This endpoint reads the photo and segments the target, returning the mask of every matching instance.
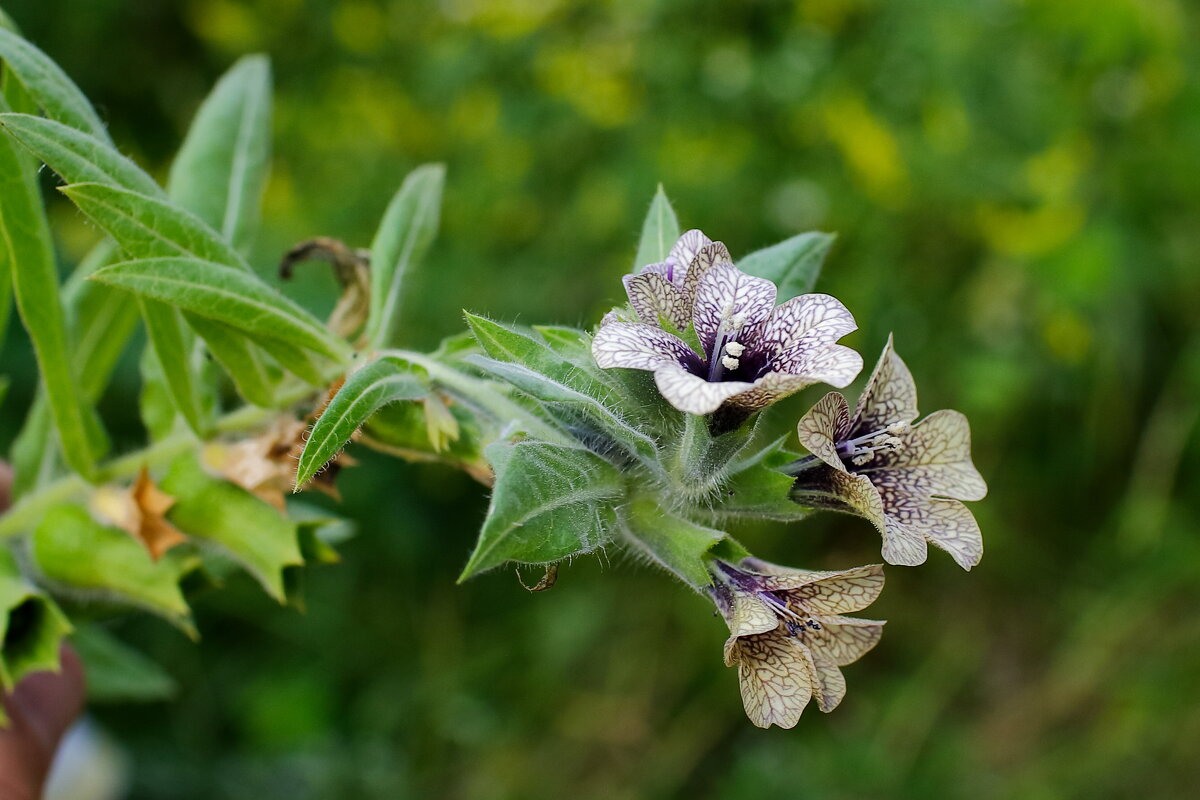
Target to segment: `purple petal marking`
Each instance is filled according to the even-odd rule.
[[[696,332],[706,353],[712,358],[721,358],[723,354],[712,352],[719,335],[725,335],[734,340],[743,329],[752,329],[768,318],[774,305],[777,289],[771,281],[746,274],[731,264],[715,264],[700,278],[697,288],[692,318]]]
[[[772,356],[775,370],[800,374],[804,370],[792,368],[802,366],[810,359],[813,352],[821,353],[825,347],[857,329],[854,318],[847,308],[837,299],[825,294],[808,294],[793,298],[774,309],[760,334],[760,347]]]
[[[919,416],[915,383],[910,371],[894,349],[891,335],[858,401],[853,418],[852,437],[884,429],[898,423],[911,423]]]
[[[684,365],[695,364],[700,360],[687,345],[676,337],[652,325],[641,323],[611,322],[600,328],[593,341],[592,348],[593,355],[598,365],[603,368],[617,367],[647,370],[655,370],[665,365],[672,365],[682,370]]]
[[[798,424],[797,429],[800,444],[810,452],[835,469],[846,471],[837,450],[837,444],[846,438],[850,425],[849,405],[844,396],[836,392],[830,392],[803,416]]]
[[[637,275],[626,275],[623,280],[631,305],[642,321],[648,324],[658,326],[661,318],[665,318],[678,330],[686,330],[690,317],[690,310],[685,307],[682,291],[671,283],[664,275],[652,272],[644,272]]]
[[[669,363],[656,368],[654,372],[656,384],[660,392],[669,403],[680,411],[700,415],[714,412],[728,399],[752,387],[750,383],[736,381],[710,382],[693,374],[677,363]]]
[[[908,493],[923,496],[939,496],[968,501],[979,500],[986,496],[987,486],[971,461],[969,424],[965,416],[954,410],[941,410],[931,414],[919,423],[897,434],[901,444],[893,450],[882,450],[875,453],[872,459],[856,471],[869,475],[874,482],[903,488]]]

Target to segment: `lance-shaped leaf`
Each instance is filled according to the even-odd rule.
[[[782,302],[794,297],[811,292],[815,284],[826,256],[836,237],[833,233],[807,232],[792,237],[779,243],[754,252],[740,259],[738,266],[748,274],[769,280],[778,287],[778,301]]]
[[[570,360],[531,336],[512,327],[468,313],[465,317],[478,342],[486,354],[493,359],[519,364],[599,401],[610,405],[615,399],[613,388],[604,375],[591,363],[585,364]]]
[[[252,275],[218,264],[193,258],[174,257],[145,259],[108,266],[97,271],[92,278],[224,323],[258,337],[280,339],[340,361],[349,361],[351,354],[348,345],[327,331],[317,318]]]
[[[169,521],[191,538],[215,547],[245,568],[273,598],[282,603],[286,599],[282,575],[285,567],[303,564],[297,537],[296,524],[283,517],[275,508],[234,484],[209,476],[194,458],[186,457],[177,460],[162,483],[162,489],[177,499],[168,514]]]
[[[394,402],[417,399],[428,394],[429,389],[425,381],[413,371],[413,367],[404,360],[385,356],[352,373],[331,400],[313,426],[299,460],[296,485],[302,486],[332,460],[358,429],[379,409]]]
[[[243,57],[222,77],[200,107],[170,171],[167,190],[171,198],[203,219],[239,250],[245,251],[251,242],[258,223],[260,198],[265,184],[270,161],[271,81],[269,60],[261,54]]]
[[[59,662],[59,649],[61,641],[71,630],[71,626],[64,614],[51,599],[23,578],[9,549],[0,547],[0,689],[9,690],[27,674],[39,671],[57,669]],[[0,722],[3,722],[3,711],[0,707]]]
[[[139,296],[138,299],[148,339],[158,363],[160,372],[173,404],[192,430],[203,436],[206,430],[205,408],[202,389],[197,373],[192,364],[195,339],[178,309],[149,297]]]
[[[15,33],[0,27],[0,57],[12,71],[30,96],[51,118],[91,134],[101,140],[109,141],[107,130],[84,95],[55,62],[39,49]]]
[[[623,489],[621,475],[612,465],[585,449],[530,440],[513,443],[494,442],[485,449],[485,455],[495,471],[495,484],[489,508],[476,547],[460,577],[460,581],[509,561],[528,563],[551,563],[570,556],[594,551],[610,541],[615,521],[614,502],[621,496]]]
[[[62,505],[47,512],[32,536],[32,556],[38,569],[56,591],[88,600],[136,606],[160,615],[190,633],[194,632],[190,619],[190,610],[182,595],[178,583],[182,575],[194,568],[196,559],[177,550],[169,552],[155,562],[142,545],[122,529],[103,525],[95,520],[84,508]]]
[[[60,298],[52,244],[36,181],[33,165],[24,153],[18,153],[11,137],[0,137],[0,247],[10,268],[18,310],[32,341],[54,421],[66,460],[75,471],[85,476],[91,475],[97,454],[88,428],[98,428],[92,407],[84,401],[69,355],[66,322]]]
[[[197,216],[163,199],[130,190],[97,183],[76,183],[61,189],[82,211],[115,240],[128,256],[135,259],[176,256],[186,256],[246,271],[251,270],[244,259],[215,231]]]
[[[727,538],[725,533],[695,523],[664,510],[655,498],[640,497],[620,508],[621,525],[628,544],[697,590],[712,584],[712,579],[706,566],[706,557],[718,543]]]
[[[150,175],[114,148],[108,141],[52,119],[25,114],[7,113],[0,115],[0,126],[68,183],[80,183],[89,182],[121,187],[150,196],[162,196],[162,190]]]
[[[635,270],[646,265],[665,261],[672,247],[680,236],[678,220],[661,184],[659,184],[643,224],[637,252],[633,266]]]
[[[193,314],[186,314],[185,318],[188,324],[204,341],[208,349],[232,379],[240,395],[253,404],[262,407],[271,407],[275,405],[274,390],[278,374],[264,358],[261,352],[240,332],[222,323]]]
[[[92,624],[78,627],[70,638],[72,646],[84,664],[87,681],[88,702],[115,703],[166,701],[174,696],[178,688],[174,679],[158,664],[139,651],[119,640],[100,625]]]
[[[501,361],[479,355],[471,355],[464,360],[492,376],[509,383],[525,394],[541,402],[548,412],[578,439],[599,450],[602,444],[615,444],[648,464],[657,463],[658,449],[653,439],[626,422],[597,400],[520,364]]]
[[[305,350],[280,339],[260,339],[255,343],[260,347],[286,370],[314,386],[323,387],[328,384],[328,361]]]
[[[371,290],[367,335],[372,348],[395,346],[404,280],[409,270],[425,256],[437,232],[445,173],[445,167],[439,163],[420,166],[409,174],[389,204],[371,246]]]

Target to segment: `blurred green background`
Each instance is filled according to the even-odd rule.
[[[339,565],[310,575],[307,614],[274,607],[247,579],[199,601],[199,647],[153,619],[128,620],[120,634],[163,662],[183,686],[175,703],[94,709],[134,758],[134,798],[758,798],[1055,798],[1184,797],[1200,778],[1200,542],[1196,426],[1200,405],[1200,50],[1200,14],[1182,0],[844,0],[762,3],[309,0],[155,2],[12,0],[4,4],[28,37],[61,63],[97,105],[121,147],[161,177],[201,97],[239,54],[269,52],[276,77],[276,155],[257,255],[265,272],[294,241],[324,233],[364,246],[403,173],[424,160],[449,165],[442,233],[405,309],[414,347],[459,330],[462,307],[510,320],[590,325],[619,298],[647,201],[661,179],[682,219],[743,253],[813,227],[840,233],[819,288],[845,300],[862,328],[846,341],[872,361],[890,330],[917,377],[925,411],[952,406],[969,415],[990,497],[975,506],[988,552],[970,575],[936,552],[922,569],[889,568],[885,595],[864,614],[891,620],[880,647],[847,671],[849,695],[829,717],[811,707],[794,731],[757,731],[743,717],[735,674],[720,664],[725,628],[703,598],[617,553],[571,563],[551,592],[529,596],[506,570],[454,586],[485,507],[485,492],[460,474],[370,456],[343,477],[344,510],[361,528]],[[878,560],[878,535],[859,519],[823,516],[803,525],[739,531],[759,556],[798,566],[835,569]],[[137,442],[136,369],[131,362],[102,405],[119,441]],[[12,332],[4,363],[21,365],[0,426],[6,446],[31,393],[28,343]],[[68,262],[96,237],[72,208],[55,198],[50,205]],[[314,268],[297,291],[318,305],[334,284]],[[823,389],[790,402],[776,420],[785,429]]]

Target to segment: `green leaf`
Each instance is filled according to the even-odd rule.
[[[573,555],[592,552],[609,541],[615,520],[613,505],[623,491],[621,475],[612,465],[585,449],[530,440],[513,443],[494,442],[485,449],[485,454],[495,473],[493,494],[477,545],[460,577],[460,581],[509,561],[528,563],[550,563]]]
[[[630,544],[698,591],[711,584],[712,580],[706,567],[706,555],[727,536],[721,531],[705,527],[668,512],[654,498],[640,497],[621,508],[621,520]]]
[[[89,702],[111,703],[150,702],[170,699],[176,694],[178,687],[174,679],[157,663],[115,637],[99,625],[92,624],[78,627],[71,637],[71,643],[84,665],[87,678],[87,693]]]
[[[0,115],[0,126],[68,183],[90,182],[122,187],[150,196],[162,196],[162,190],[153,178],[132,161],[117,151],[108,141],[51,119],[26,114],[6,113]]]
[[[158,362],[159,370],[175,407],[191,429],[200,435],[204,434],[207,426],[201,387],[197,372],[192,366],[194,339],[179,310],[171,306],[146,297],[138,297],[148,338]]]
[[[347,344],[327,331],[318,319],[249,273],[232,270],[223,265],[192,258],[175,257],[145,259],[108,266],[97,271],[92,278],[224,323],[257,337],[274,338],[308,349],[342,362],[351,360],[351,351]]]
[[[162,489],[177,499],[167,515],[169,521],[188,536],[214,546],[236,561],[260,583],[270,596],[282,603],[286,600],[283,579],[284,567],[303,564],[298,542],[296,524],[285,518],[275,508],[234,484],[209,476],[194,457],[184,457],[176,460],[161,485]]]
[[[171,198],[209,224],[239,251],[245,252],[251,242],[258,223],[260,198],[266,181],[270,159],[271,101],[271,77],[269,60],[264,55],[250,55],[242,58],[222,77],[200,107],[171,169],[167,187]]]
[[[59,665],[59,650],[61,641],[72,629],[65,615],[51,599],[24,579],[11,552],[6,548],[0,547],[0,687],[8,691],[27,674],[44,670],[56,670]],[[0,708],[0,722],[4,712]]]
[[[69,355],[66,322],[59,296],[59,289],[49,228],[42,206],[33,165],[24,153],[18,153],[10,137],[0,137],[0,243],[11,271],[18,310],[32,341],[65,458],[75,471],[86,477],[92,476],[97,455],[89,439],[89,429],[99,425],[92,420],[95,411],[84,401]]]
[[[367,336],[372,348],[384,348],[397,345],[397,333],[404,280],[408,271],[425,256],[437,232],[446,167],[440,164],[428,164],[411,171],[389,204],[371,246],[370,270],[371,286]]]
[[[158,441],[174,431],[177,416],[175,405],[152,346],[148,346],[143,349],[139,363],[139,369],[142,386],[139,396],[139,413],[151,441]]]
[[[32,98],[51,118],[91,134],[102,140],[109,141],[107,130],[84,95],[56,63],[40,50],[18,35],[0,27],[0,55]]]
[[[263,407],[274,407],[275,377],[259,351],[242,333],[222,323],[187,312],[184,316],[188,325],[202,338],[211,353],[232,379],[240,395],[253,404]]]
[[[335,457],[357,429],[382,407],[398,401],[417,399],[429,393],[427,382],[417,375],[409,363],[402,360],[385,356],[350,374],[315,423],[299,460],[296,485],[302,486]]]
[[[643,224],[640,240],[634,264],[635,270],[647,265],[664,261],[672,247],[680,236],[680,227],[675,213],[665,193],[663,186],[659,184]]]
[[[132,259],[180,256],[186,256],[246,271],[251,271],[244,258],[201,219],[165,200],[121,188],[95,183],[79,183],[63,187],[59,190],[72,200],[82,211],[115,240],[122,250]]]
[[[746,273],[772,281],[778,288],[778,301],[783,302],[796,296],[811,292],[816,282],[826,255],[836,238],[834,234],[818,232],[810,232],[797,235],[779,243],[744,256],[737,264]]]
[[[144,547],[125,531],[98,523],[83,507],[59,506],[47,512],[32,535],[32,553],[35,564],[54,590],[69,596],[136,606],[160,615],[190,633],[194,631],[190,618],[190,610],[177,584],[183,574],[195,567],[195,559],[178,548],[167,553],[157,562],[153,561]]]
[[[309,352],[282,340],[263,338],[255,343],[272,357],[286,370],[314,386],[324,388],[330,383],[327,373],[329,362]]]
[[[648,464],[657,464],[659,455],[657,445],[652,439],[626,422],[597,400],[519,364],[499,361],[479,355],[469,356],[464,360],[492,376],[509,383],[527,395],[542,402],[545,408],[578,439],[598,450],[596,439],[601,437],[607,443],[615,444]]]
[[[719,504],[712,509],[716,514],[740,517],[754,517],[785,522],[797,521],[808,515],[788,497],[795,480],[763,464],[755,464],[733,476],[731,480],[722,487]]]

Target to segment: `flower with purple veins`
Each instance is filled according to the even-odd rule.
[[[857,328],[852,315],[837,299],[823,294],[803,294],[775,307],[777,288],[771,281],[746,274],[734,265],[723,244],[707,242],[697,230],[684,235],[664,264],[652,265],[626,281],[631,303],[642,322],[628,322],[609,315],[593,340],[593,354],[600,368],[619,367],[652,371],[660,393],[678,410],[699,415],[722,411],[735,422],[813,383],[824,382],[837,387],[848,385],[862,369],[861,355],[835,342]],[[664,320],[677,332],[694,331],[699,351],[659,324]],[[686,269],[680,271],[681,259],[695,252]]]
[[[835,391],[827,395],[798,422],[799,441],[813,454],[784,468],[797,478],[790,496],[800,505],[855,513],[873,522],[883,536],[882,556],[890,564],[917,565],[927,560],[927,542],[947,550],[959,565],[968,570],[981,560],[983,548],[981,532],[971,512],[961,501],[981,500],[987,493],[986,484],[971,461],[969,422],[961,413],[951,410],[936,411],[918,423],[916,387],[908,368],[895,352],[890,337],[852,415],[845,397]]]
[[[811,699],[815,698],[821,711],[831,712],[843,698],[847,686],[839,667],[854,662],[878,643],[885,622],[841,616],[861,609],[873,602],[883,588],[884,578],[881,565],[868,565],[835,573],[790,569],[749,557],[736,566],[722,561],[713,561],[714,584],[708,591],[729,626],[730,634],[724,649],[726,666],[738,666],[740,687],[747,716],[757,726],[792,728]]]

